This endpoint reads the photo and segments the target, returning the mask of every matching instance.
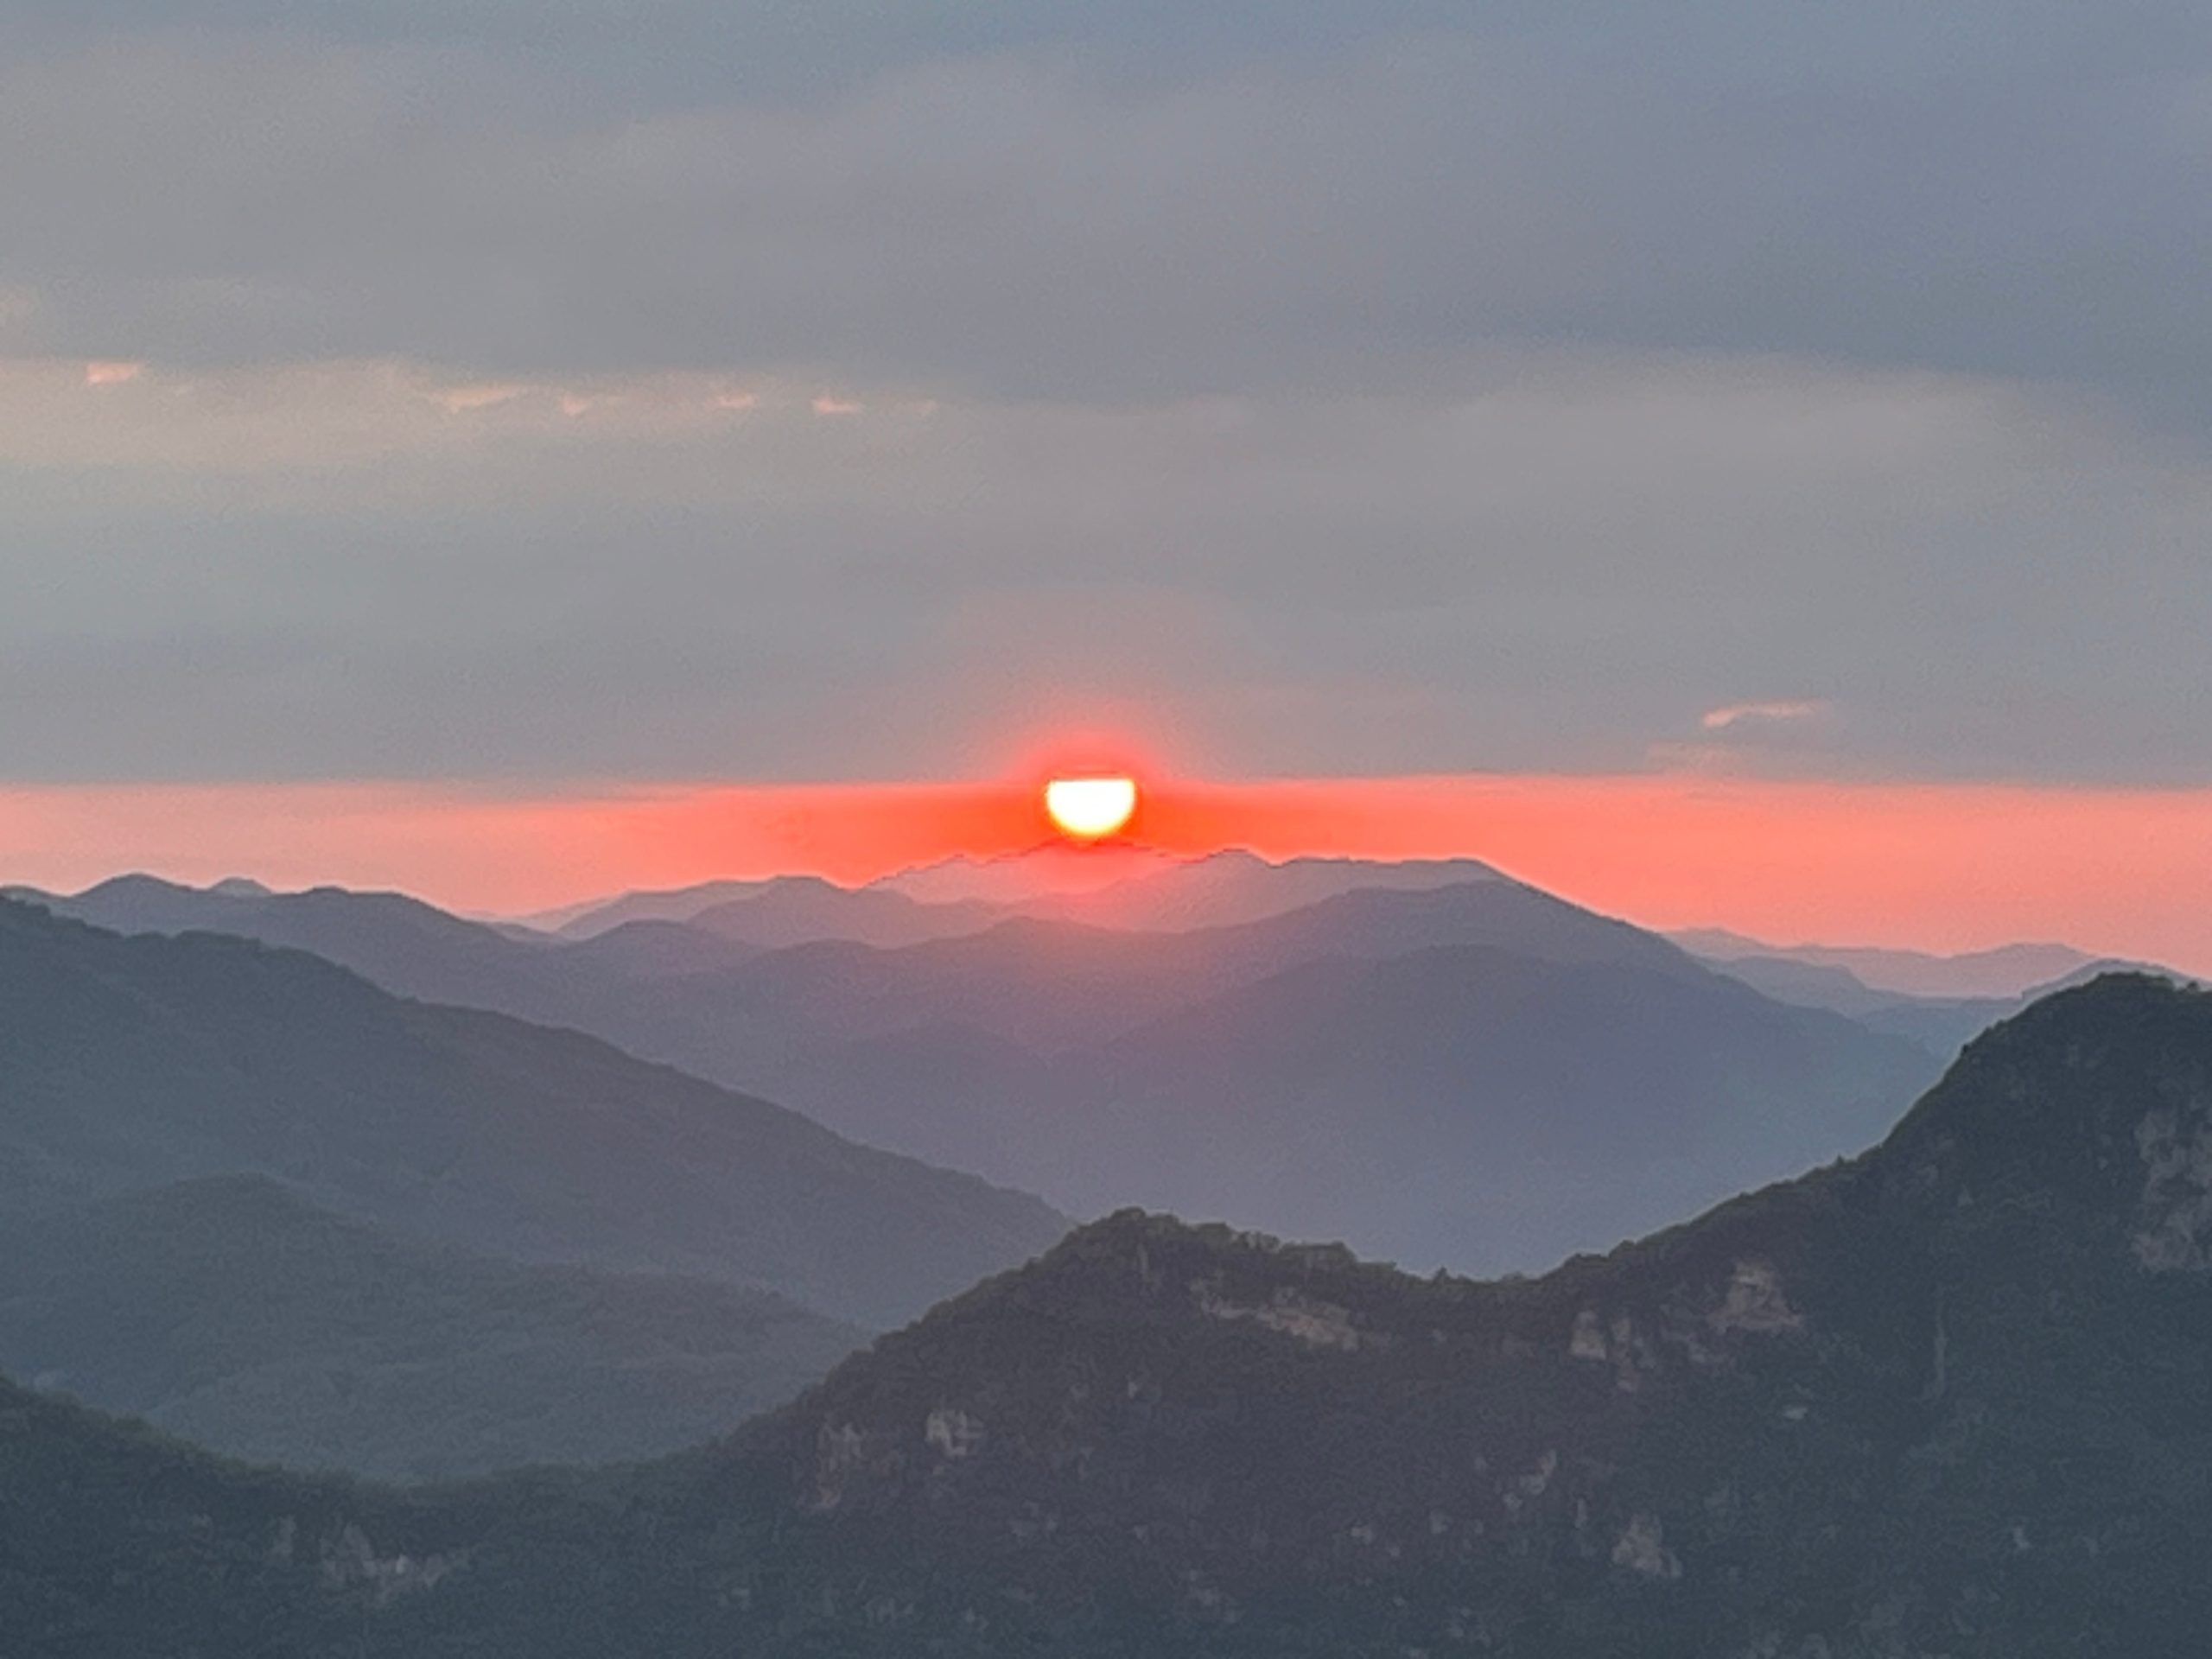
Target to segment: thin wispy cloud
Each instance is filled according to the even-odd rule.
[[[144,374],[147,365],[143,361],[106,360],[88,362],[84,369],[84,383],[87,387],[102,388],[124,385],[138,379]]]
[[[501,407],[529,394],[533,389],[526,385],[510,383],[487,383],[450,387],[427,394],[449,415],[456,416]]]
[[[1776,724],[1815,721],[1830,715],[1834,705],[1825,700],[1781,700],[1732,703],[1710,709],[1701,716],[1700,725],[1707,732],[1724,732],[1745,724]]]

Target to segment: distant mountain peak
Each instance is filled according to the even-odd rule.
[[[1828,944],[1809,942],[1779,945],[1717,927],[1676,931],[1668,936],[1689,952],[1714,963],[1783,961],[1847,972],[1868,988],[1891,995],[1942,999],[1999,998],[2025,995],[2052,984],[2096,963],[2100,959],[2069,944],[2046,941],[2019,942],[1987,949],[1947,954],[1885,946]]]
[[[142,871],[130,871],[109,877],[73,896],[79,899],[131,894],[162,895],[187,895],[198,891],[186,884]]]
[[[868,884],[868,890],[891,892],[926,903],[976,901],[1016,905],[1048,895],[1091,892],[1216,858],[1233,856],[1258,861],[1251,854],[1216,854],[1197,857],[1173,854],[1123,840],[1088,845],[1055,839],[1011,853],[981,857],[963,854],[901,871]]]
[[[1046,917],[1141,931],[1172,931],[1262,920],[1351,892],[1370,889],[1422,890],[1503,879],[1494,868],[1471,859],[1384,861],[1342,857],[1301,856],[1277,861],[1241,847],[1189,855],[1122,842],[1097,847],[1052,842],[991,860],[962,856],[886,877],[863,891],[892,891],[930,903],[982,902]]]

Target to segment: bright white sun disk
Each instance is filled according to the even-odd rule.
[[[1054,823],[1067,835],[1081,840],[1096,840],[1111,835],[1126,826],[1134,812],[1137,798],[1136,783],[1128,777],[1057,778],[1046,784],[1045,805]]]

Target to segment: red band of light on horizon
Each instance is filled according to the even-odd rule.
[[[2212,791],[2133,791],[1980,785],[1840,785],[1669,777],[1479,777],[1228,783],[1145,780],[1142,840],[1186,855],[1238,845],[1275,858],[1308,854],[1396,858],[1472,855],[1577,901],[1654,926],[1722,925],[1763,938],[1967,949],[2024,938],[2062,938],[2082,947],[2212,972]],[[616,890],[799,869],[850,882],[960,853],[985,857],[1026,849],[1052,834],[1035,783],[672,786],[505,794],[410,784],[19,787],[0,791],[0,880],[73,889],[130,868],[198,882],[239,873],[284,886],[397,887],[461,910],[520,912]]]

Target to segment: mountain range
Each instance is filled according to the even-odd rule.
[[[2196,1556],[2212,1503],[2212,995],[2115,976],[2051,997],[1977,1040],[1873,1152],[1726,1204],[1694,1222],[1526,1281],[1416,1278],[1319,1248],[1129,1212],[1099,1222],[847,1362],[798,1400],[711,1447],[632,1471],[538,1475],[413,1495],[245,1471],[36,1394],[0,1392],[0,1622],[30,1653],[438,1659],[1052,1654],[1058,1659],[1244,1659],[1479,1652],[1557,1659],[1694,1655],[2010,1659],[2194,1652],[2212,1607]]]
[[[2015,944],[1991,949],[1947,955],[1897,949],[1801,944],[1780,947],[1722,929],[1703,929],[1675,933],[1675,941],[1700,957],[1717,962],[1793,963],[1843,976],[1868,992],[1893,998],[1913,997],[1941,1001],[2000,1000],[2033,994],[2096,965],[2101,959],[2069,945],[2048,942]]]
[[[731,938],[778,944],[828,937],[893,945],[972,932],[1012,918],[1078,921],[1150,932],[1259,921],[1355,890],[1418,891],[1503,878],[1493,868],[1471,859],[1384,861],[1306,856],[1277,863],[1236,848],[1187,858],[1129,843],[1082,847],[1056,841],[1015,855],[982,859],[962,855],[847,889],[810,876],[783,876],[750,881],[713,881],[683,889],[628,893],[529,918],[566,938],[586,939],[639,919],[696,923]]]
[[[1288,1232],[1336,1237],[1409,1264],[1491,1271],[1537,1268],[1845,1152],[1881,1133],[1941,1069],[1937,1054],[1901,1037],[1757,994],[1659,938],[1465,862],[1395,867],[1224,855],[1186,864],[1145,862],[1127,880],[1083,888],[1012,862],[924,874],[1032,884],[1047,906],[1068,898],[1181,914],[1262,912],[1257,919],[1155,931],[1024,913],[893,948],[841,937],[775,947],[717,931],[721,912],[768,904],[868,932],[889,915],[954,913],[967,928],[984,899],[925,902],[898,892],[791,880],[710,900],[688,921],[635,914],[582,941],[523,940],[393,894],[207,894],[137,876],[52,903],[58,910],[124,931],[213,928],[316,951],[406,995],[467,1004],[590,1032],[631,1052],[798,1109],[844,1135],[1031,1192],[1078,1216],[1138,1204]]]
[[[797,1113],[635,1058],[590,1037],[492,1013],[410,1001],[308,952],[210,933],[117,935],[17,901],[0,906],[0,1193],[19,1216],[197,1177],[251,1173],[277,1179],[315,1205],[421,1239],[524,1261],[710,1278],[776,1291],[832,1317],[872,1325],[899,1322],[987,1272],[1027,1258],[1064,1230],[1064,1219],[1035,1198],[844,1140]],[[484,940],[532,960],[542,947],[517,945],[423,907],[371,898],[358,907],[372,948],[424,938],[429,974],[475,972]],[[312,894],[262,903],[320,925],[351,896]]]
[[[1781,1001],[1840,1013],[1872,1030],[1903,1037],[1948,1058],[1980,1031],[2019,1012],[2042,996],[2113,971],[2142,971],[2171,977],[2171,970],[2149,963],[2097,957],[2060,944],[2022,944],[1948,957],[1910,951],[1804,945],[1778,948],[1724,931],[1710,930],[1672,937],[1713,968]]]

